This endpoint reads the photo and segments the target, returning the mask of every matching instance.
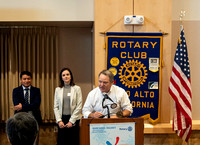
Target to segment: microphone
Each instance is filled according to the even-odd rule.
[[[105,99],[109,99],[113,104],[111,104],[111,108],[114,109],[118,106],[117,105],[106,93],[103,93],[103,95]]]
[[[107,114],[109,119],[110,117],[110,113],[108,105],[104,105],[104,101],[107,99],[111,101],[113,104],[111,104],[111,108],[114,109],[117,107],[117,104],[115,103],[114,102],[106,93],[103,93],[104,99],[103,97],[102,106],[103,108],[107,108],[108,113]]]

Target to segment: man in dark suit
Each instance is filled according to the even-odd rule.
[[[19,112],[27,112],[33,115],[37,121],[39,125],[40,125],[42,121],[40,109],[41,99],[40,89],[32,86],[32,74],[28,71],[23,71],[22,73],[21,71],[20,78],[21,86],[18,87],[13,89],[13,102],[14,106],[15,114]],[[39,133],[36,142],[37,145],[39,141],[39,140]]]
[[[32,86],[32,75],[31,73],[27,71],[23,71],[22,73],[21,71],[20,78],[21,86],[18,87],[13,90],[13,101],[15,113],[22,112],[27,112],[33,115],[39,124],[40,124],[42,120],[41,117],[40,108],[41,98],[40,89]]]

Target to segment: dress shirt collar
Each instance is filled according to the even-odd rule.
[[[31,87],[32,86],[26,87],[22,85],[23,90],[25,90],[27,87],[30,91]]]

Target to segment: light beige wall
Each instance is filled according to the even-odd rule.
[[[59,67],[58,65],[59,71],[64,67],[68,67],[70,68],[72,72],[74,77],[75,83],[81,87],[83,96],[83,100],[85,103],[85,100],[89,91],[92,90],[92,58],[92,52],[93,54],[92,45],[92,37],[91,28],[60,28],[59,31]]]
[[[16,0],[1,0],[0,3],[0,21],[93,21],[94,19],[94,14],[93,10],[94,6],[93,0]]]
[[[180,12],[185,10],[186,14],[183,20],[187,20],[192,21],[200,20],[200,11],[199,7],[200,5],[200,1],[198,0],[173,0],[172,3],[172,18],[173,22],[175,20],[179,20]]]
[[[124,21],[123,19],[124,15],[132,15],[133,13],[133,0],[95,0],[94,5],[95,3],[95,27],[94,25],[95,31],[95,38],[94,42],[95,52],[95,86],[99,85],[98,84],[98,80],[97,75],[98,77],[99,72],[105,69],[106,59],[106,50],[104,47],[104,35],[100,34],[100,32],[106,32],[104,31],[113,32],[132,32],[133,30],[133,26],[129,26],[125,27],[124,25]]]

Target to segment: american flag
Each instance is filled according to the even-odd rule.
[[[191,134],[192,130],[192,99],[191,88],[190,71],[189,60],[188,58],[187,47],[184,33],[183,26],[181,29],[181,34],[180,34],[177,47],[174,60],[174,64],[172,70],[172,74],[170,80],[169,88],[169,92],[172,97],[174,101],[175,106],[174,107],[173,126],[173,130],[177,133],[178,136],[187,142]]]

